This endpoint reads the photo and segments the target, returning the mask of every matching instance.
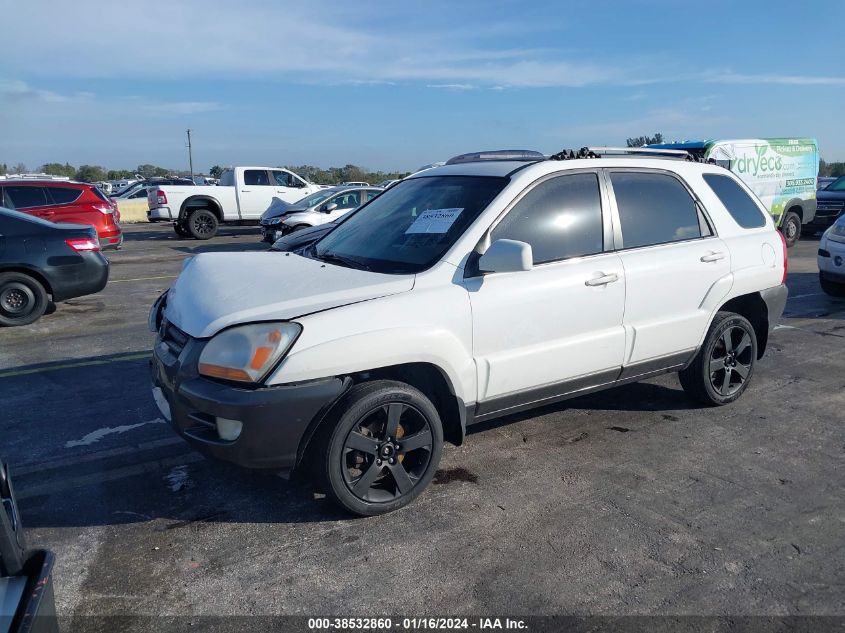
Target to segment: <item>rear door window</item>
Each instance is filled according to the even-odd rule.
[[[682,241],[699,238],[710,233],[705,221],[700,216],[694,200],[678,179],[668,174],[637,172],[611,172],[610,176],[617,204],[623,239],[623,247],[627,249]]]
[[[266,170],[244,170],[244,184],[252,186],[269,186],[270,182]]]
[[[5,203],[8,208],[17,209],[24,209],[45,206],[48,204],[44,188],[36,186],[12,186],[4,186],[5,194]]]
[[[742,187],[729,176],[717,174],[704,174],[703,178],[737,223],[744,228],[757,228],[765,226],[766,222],[762,212],[754,201]]]
[[[70,204],[76,201],[80,197],[82,190],[77,188],[67,187],[49,187],[47,190],[54,204],[60,205],[65,204]]]

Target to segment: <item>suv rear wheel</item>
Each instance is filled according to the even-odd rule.
[[[391,381],[375,381],[354,386],[333,407],[317,448],[321,463],[321,477],[330,497],[349,512],[364,516],[372,516],[392,511],[407,505],[417,497],[430,482],[437,468],[442,451],[443,439],[442,424],[436,408],[418,389],[404,383]]]
[[[17,326],[30,324],[39,319],[45,312],[49,302],[45,288],[39,281],[26,274],[14,272],[0,273],[0,326]]]
[[[215,236],[218,230],[219,222],[215,214],[207,209],[196,209],[189,214],[187,221],[187,229],[191,236],[199,240],[206,240]]]
[[[718,312],[711,325],[703,345],[690,365],[679,373],[681,385],[687,394],[706,405],[715,406],[727,404],[738,399],[747,387],[752,377],[757,355],[757,341],[755,332],[750,322],[741,315],[730,312]]]

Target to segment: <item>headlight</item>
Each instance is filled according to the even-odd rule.
[[[274,217],[276,218],[272,218],[267,221],[267,224],[271,225],[275,225],[280,223],[283,219],[280,217]]]
[[[199,359],[199,374],[211,377],[250,383],[260,382],[290,348],[303,329],[299,324],[287,322],[272,322],[238,326],[223,331],[213,337],[204,348]]]
[[[157,332],[161,325],[161,321],[163,310],[166,304],[166,298],[169,291],[168,289],[158,297],[153,304],[150,310],[148,318],[148,326],[151,332]]]

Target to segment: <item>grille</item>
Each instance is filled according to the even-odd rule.
[[[844,204],[843,201],[827,201],[823,202],[817,202],[817,210],[837,210],[842,209]]]
[[[178,357],[188,342],[190,337],[178,328],[166,320],[162,327],[161,339],[174,355]]]

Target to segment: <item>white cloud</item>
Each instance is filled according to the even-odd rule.
[[[427,86],[428,88],[449,90],[458,91],[464,91],[473,90],[477,88],[477,86],[472,84],[465,84],[454,83],[450,84],[428,84]]]
[[[701,80],[712,83],[737,84],[771,84],[800,85],[804,86],[811,85],[845,85],[845,77],[778,74],[773,73],[765,74],[746,74],[729,71],[711,72],[702,75]]]
[[[196,102],[173,102],[153,103],[145,105],[148,110],[155,112],[178,114],[189,114],[211,112],[224,109],[224,106],[216,102],[206,102],[198,101]]]

